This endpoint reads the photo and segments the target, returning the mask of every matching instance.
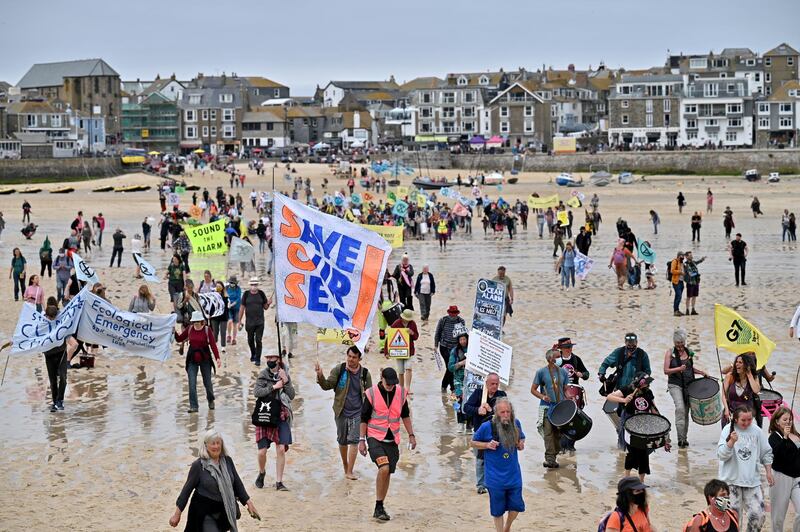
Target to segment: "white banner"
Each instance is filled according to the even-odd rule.
[[[232,237],[228,252],[229,256],[229,262],[247,263],[253,260],[254,254],[254,249],[252,245],[243,239],[236,237]]]
[[[377,233],[340,219],[311,209],[283,195],[275,193],[273,204],[274,247],[277,312],[279,322],[310,323],[318,327],[342,329],[354,328],[362,333],[357,344],[362,350],[368,341],[379,296],[379,289],[392,247]]]
[[[215,291],[213,292],[199,293],[198,296],[199,302],[205,314],[208,318],[217,317],[223,314],[226,310],[223,298],[220,294]]]
[[[160,279],[157,277],[155,268],[145,260],[143,258],[140,253],[132,253],[135,262],[138,266],[139,270],[146,281],[155,283],[159,283]]]
[[[476,329],[472,329],[469,340],[466,369],[471,372],[484,377],[490,373],[497,373],[502,384],[507,386],[509,382],[513,349],[512,347],[493,337]]]
[[[77,337],[84,342],[118,348],[121,353],[140,356],[164,362],[170,356],[170,346],[173,336],[172,332],[177,318],[176,314],[163,315],[139,314],[120,310],[107,301],[91,293],[86,293],[86,299],[78,326]]]
[[[66,338],[74,334],[89,291],[88,287],[84,287],[79,293],[69,301],[59,313],[56,319],[52,321],[48,319],[41,313],[36,311],[32,304],[24,303],[12,338],[12,354],[37,354],[58,346],[64,343]]]
[[[575,274],[579,279],[584,280],[593,267],[594,260],[576,250],[575,251],[575,256],[574,260],[575,268]]]
[[[89,283],[90,286],[100,282],[95,270],[90,266],[76,253],[72,253],[72,257],[77,278],[82,281]]]

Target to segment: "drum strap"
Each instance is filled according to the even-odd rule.
[[[555,402],[557,403],[561,401],[561,380],[560,371],[557,367],[556,372],[556,377],[554,378],[552,370],[548,368],[551,380],[552,385],[556,395]]]

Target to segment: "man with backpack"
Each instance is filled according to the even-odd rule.
[[[249,284],[249,291],[242,293],[241,305],[239,313],[239,330],[244,327],[247,333],[248,343],[251,354],[250,361],[257,366],[261,366],[262,340],[265,323],[265,319],[264,312],[270,307],[271,303],[264,292],[259,287],[259,281],[258,277],[251,277]]]
[[[353,470],[358,451],[360,432],[361,413],[366,390],[372,387],[372,379],[368,369],[361,365],[362,354],[358,347],[350,346],[346,354],[346,361],[333,367],[326,379],[318,361],[315,365],[315,369],[317,382],[321,389],[326,390],[334,389],[334,396],[333,407],[337,432],[337,440],[346,478],[350,480],[356,480]]]
[[[679,251],[677,254],[676,258],[669,262],[668,273],[669,271],[668,278],[672,284],[672,288],[674,292],[673,311],[674,316],[683,316],[679,309],[684,289],[684,270],[683,266],[684,258],[684,253]]]
[[[603,384],[602,395],[606,395],[618,389],[631,384],[636,373],[642,371],[651,376],[651,368],[648,354],[642,349],[638,347],[638,336],[631,332],[625,335],[625,345],[616,349],[605,358],[598,371],[599,379]],[[607,369],[612,367],[616,369],[614,374],[606,378],[605,374]]]

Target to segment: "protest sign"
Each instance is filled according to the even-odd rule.
[[[186,188],[183,186],[178,185],[175,189],[175,193],[180,194],[182,194],[186,192]]]
[[[575,250],[575,256],[574,260],[575,268],[575,274],[579,279],[584,280],[593,267],[594,260],[585,255],[579,251]]]
[[[512,347],[474,328],[470,333],[470,339],[467,352],[467,360],[466,369],[485,378],[490,373],[498,373],[501,383],[509,385],[512,353]]]
[[[310,323],[317,326],[343,329],[354,328],[362,333],[357,345],[363,349],[368,339],[377,306],[379,288],[391,251],[390,245],[375,232],[309,208],[276,192],[273,204],[275,269],[277,312],[279,322]]]
[[[532,196],[527,199],[527,203],[530,209],[546,209],[549,207],[557,207],[559,203],[558,193],[550,196],[538,198]]]
[[[220,316],[227,310],[222,295],[215,291],[213,292],[198,293],[198,299],[204,313],[207,318],[212,318]]]
[[[135,262],[139,268],[140,272],[146,281],[155,283],[159,283],[160,279],[157,277],[155,268],[144,259],[140,253],[132,253]]]
[[[569,221],[568,214],[566,211],[558,211],[557,218],[558,222],[562,225],[560,226],[565,227],[569,225]]]
[[[196,226],[185,226],[186,233],[192,245],[194,254],[224,254],[227,248],[225,241],[225,219],[220,219],[212,223]]]
[[[398,248],[403,246],[403,236],[404,226],[360,225],[363,227],[378,234],[386,240],[390,244],[392,248]]]
[[[200,219],[202,215],[202,209],[200,206],[194,205],[190,205],[192,206],[189,206],[187,211],[191,217],[196,219]]]
[[[656,256],[655,251],[651,247],[649,242],[640,239],[637,246],[639,255],[645,263],[650,264],[654,264]]]
[[[580,208],[582,204],[581,205],[581,201],[577,196],[573,196],[565,203],[569,206],[573,208]]]
[[[408,205],[405,201],[401,200],[397,200],[393,207],[392,214],[397,217],[406,217],[408,210]]]
[[[168,207],[178,206],[180,203],[180,199],[178,194],[176,193],[168,193],[167,195],[166,202]]]
[[[316,341],[323,343],[332,343],[351,346],[358,342],[361,336],[360,332],[354,329],[347,329],[349,330],[320,327],[317,328]]]
[[[243,263],[250,262],[254,256],[254,249],[252,245],[243,239],[236,237],[232,237],[229,252],[229,262],[234,263],[234,262]]]
[[[84,261],[78,254],[73,252],[71,256],[74,264],[76,275],[78,279],[91,285],[101,282],[98,275],[97,275],[95,270]]]
[[[473,314],[472,328],[485,334],[499,341],[502,336],[502,327],[506,302],[505,285],[501,282],[484,279],[480,279],[477,284],[477,288]],[[483,380],[482,376],[465,368],[465,374],[463,384],[464,396],[468,398],[476,389],[483,386]]]
[[[131,313],[117,308],[107,301],[87,291],[77,331],[77,338],[87,343],[97,344],[109,347],[117,347],[122,353],[135,355],[160,361],[166,360],[170,354],[170,346],[173,336],[172,332],[177,318],[177,314],[160,315]]]
[[[63,344],[69,336],[75,334],[80,316],[89,290],[88,285],[68,302],[58,314],[55,320],[51,321],[35,309],[35,306],[28,303],[24,303],[12,338],[12,354],[38,354]]]
[[[388,357],[395,359],[408,359],[410,356],[410,336],[408,328],[390,328],[392,327],[386,329],[387,347]]]
[[[460,203],[456,203],[452,209],[452,213],[456,216],[464,217],[468,215],[469,211],[464,205]]]
[[[427,202],[427,198],[424,194],[419,194],[417,197],[417,207],[420,209],[424,209],[426,206]]]
[[[407,186],[398,186],[396,190],[397,197],[402,198],[408,196],[409,192],[409,187]]]

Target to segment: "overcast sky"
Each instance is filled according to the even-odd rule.
[[[535,70],[544,64],[562,69],[572,62],[579,68],[596,67],[602,61],[611,67],[641,68],[663,64],[667,53],[702,53],[727,47],[748,47],[761,54],[783,41],[800,48],[800,0],[601,0],[541,1],[412,0],[392,1],[341,0],[337,2],[314,0],[283,2],[244,0],[140,0],[134,3],[103,0],[48,0],[42,3],[4,0],[0,18],[0,79],[16,84],[33,63],[102,57],[126,80],[169,76],[173,72],[181,79],[190,79],[199,72],[265,76],[290,86],[292,95],[311,95],[316,85],[332,80],[386,79],[393,74],[399,83],[419,76],[443,76],[448,72],[480,71],[524,67]]]

